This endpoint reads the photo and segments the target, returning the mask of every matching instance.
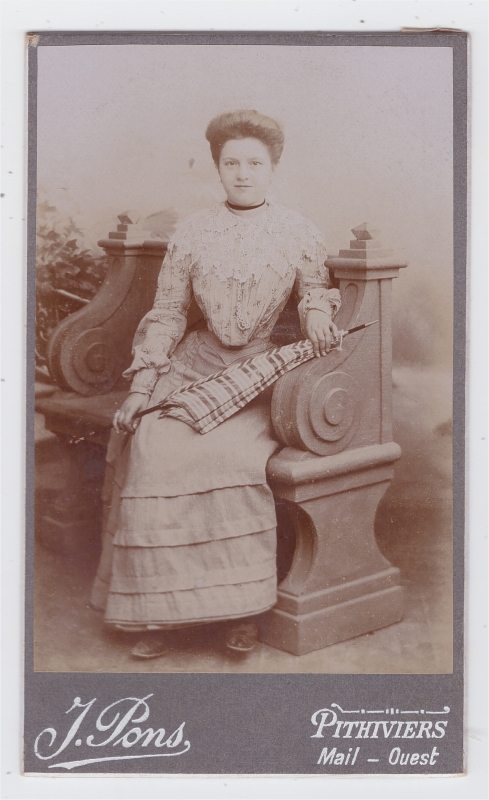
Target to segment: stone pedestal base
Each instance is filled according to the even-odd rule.
[[[374,534],[374,521],[377,507],[392,478],[392,463],[400,456],[400,448],[393,443],[355,449],[332,456],[318,457],[287,448],[269,462],[269,475],[274,493],[288,502],[296,531],[296,547],[291,569],[279,588],[277,606],[268,614],[261,638],[263,642],[296,655],[301,655],[400,621],[403,609],[403,593],[398,570],[390,565],[378,549]]]
[[[303,614],[293,613],[284,609],[290,602],[293,596],[279,590],[277,606],[267,616],[261,640],[269,645],[296,655],[302,655],[401,621],[403,613],[403,589],[398,585],[368,593],[368,585],[362,586],[362,596],[354,597],[359,588],[358,582],[353,581],[342,586],[342,595],[352,594],[351,599],[331,605]],[[398,569],[392,569],[371,578],[368,582],[373,585],[380,584],[399,583]],[[325,596],[321,599],[326,605],[331,598]]]

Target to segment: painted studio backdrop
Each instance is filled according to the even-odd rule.
[[[453,219],[452,50],[446,47],[195,46],[98,45],[41,47],[38,51],[37,150],[37,229],[36,430],[35,670],[43,672],[157,672],[440,673],[452,672],[452,478],[451,474]],[[351,229],[365,222],[400,263],[409,262],[393,283],[393,439],[403,449],[391,484],[376,513],[375,530],[379,550],[399,572],[404,592],[404,612],[400,622],[297,656],[264,642],[245,660],[232,659],[218,647],[209,632],[181,633],[180,644],[167,657],[143,663],[130,660],[126,643],[103,632],[103,618],[87,604],[97,564],[97,509],[93,509],[92,539],[68,544],[53,532],[63,517],[63,503],[74,489],[65,440],[47,426],[41,406],[57,391],[48,370],[48,340],[57,323],[92,300],[106,275],[105,251],[96,244],[116,230],[124,211],[156,240],[166,240],[178,221],[225,198],[203,132],[215,114],[241,108],[255,109],[280,121],[285,133],[284,153],[274,176],[271,199],[311,219],[323,234],[331,257],[350,247]],[[295,544],[284,520],[278,575],[286,574]],[[101,487],[104,472],[98,463],[90,478]]]

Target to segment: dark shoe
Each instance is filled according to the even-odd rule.
[[[170,649],[166,635],[160,635],[155,634],[151,635],[146,635],[136,643],[136,644],[131,650],[131,654],[134,658],[141,659],[150,659],[159,657],[165,654]]]
[[[234,625],[229,631],[226,638],[226,646],[228,650],[234,653],[247,654],[252,652],[255,648],[257,643],[258,635],[256,624],[252,622],[245,622]]]

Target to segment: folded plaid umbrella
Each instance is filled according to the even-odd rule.
[[[171,417],[186,423],[201,434],[209,432],[238,411],[275,382],[278,378],[314,357],[313,346],[309,340],[302,340],[292,344],[272,349],[227,368],[222,371],[193,382],[172,392],[164,401],[137,414],[136,418],[159,409],[161,417]],[[333,342],[333,347],[341,347],[341,342],[344,336],[369,326],[374,322],[340,332],[340,338]]]
[[[218,373],[196,381],[173,392],[161,405],[161,416],[169,416],[185,422],[202,434],[207,433],[246,405],[259,394],[271,385],[282,375],[313,357],[314,353],[310,341],[304,340],[293,344],[275,348],[231,366]]]

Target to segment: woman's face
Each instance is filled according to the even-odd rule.
[[[264,201],[266,192],[271,182],[273,168],[268,149],[261,141],[255,138],[246,138],[229,140],[223,146],[220,157],[218,169],[221,181],[229,201],[234,204],[245,206],[254,206]]]

